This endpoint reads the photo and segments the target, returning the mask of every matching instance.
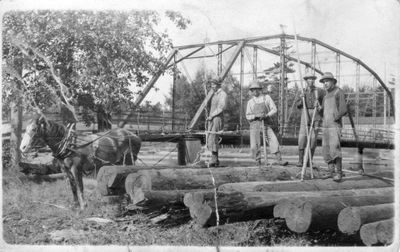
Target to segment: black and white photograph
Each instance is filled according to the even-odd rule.
[[[395,146],[399,143],[398,103],[400,78],[400,0],[170,0],[123,0],[55,1],[1,0],[0,5],[1,20],[2,166],[0,251],[241,251],[400,251],[399,204],[400,153]]]

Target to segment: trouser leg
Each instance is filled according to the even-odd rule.
[[[260,132],[261,134],[260,126],[260,122],[254,121],[256,122],[251,122],[250,127],[250,146],[252,154],[253,159],[255,160],[257,164],[261,162],[261,152],[260,147],[261,149],[260,140]]]
[[[296,166],[298,167],[302,167],[303,165],[303,163],[304,159],[303,161],[304,155],[304,149],[299,149],[299,160]]]
[[[212,156],[211,161],[209,165],[212,166],[217,167],[215,166],[219,166],[218,152],[214,151],[212,151]]]
[[[333,178],[334,181],[339,182],[341,181],[343,175],[342,172],[342,157],[341,159],[340,157],[335,159],[335,162],[337,173]]]

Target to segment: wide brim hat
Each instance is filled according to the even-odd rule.
[[[260,84],[257,80],[254,80],[250,83],[249,88],[250,90],[255,89],[262,89],[262,86]]]
[[[309,79],[313,79],[314,80],[318,78],[314,75],[312,74],[308,74],[306,75],[305,75],[303,79],[305,80]]]
[[[337,83],[337,81],[333,74],[330,72],[325,72],[321,78],[320,78],[319,82],[322,83],[324,82],[322,81],[329,79],[334,80],[335,83]]]

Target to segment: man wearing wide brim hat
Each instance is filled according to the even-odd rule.
[[[221,89],[222,82],[218,79],[214,79],[210,81],[211,87],[214,91],[211,101],[211,105],[208,117],[207,118],[208,124],[207,145],[208,149],[211,151],[212,155],[211,162],[208,164],[215,167],[219,165],[218,153],[219,145],[218,141],[219,135],[215,133],[223,130],[223,113],[226,107],[227,99],[227,95],[224,90]]]
[[[307,130],[311,125],[312,116],[315,108],[318,104],[322,104],[323,98],[325,94],[324,90],[315,86],[316,75],[310,74],[303,77],[307,84],[307,88],[301,93],[301,97],[297,100],[297,108],[301,110],[301,116],[299,133],[298,138],[298,142],[299,160],[296,166],[298,167],[302,167],[304,158],[308,160],[308,156],[304,157],[305,153],[305,149],[307,145]],[[313,126],[310,137],[310,145],[311,159],[313,158],[317,144],[317,138],[321,124],[322,116],[319,112],[315,114]],[[304,95],[306,106],[306,114],[303,110],[303,97]]]
[[[322,144],[324,160],[328,165],[329,173],[330,171],[329,177],[333,177],[333,180],[338,182],[341,181],[343,175],[342,170],[342,158],[340,142],[341,138],[342,118],[347,112],[347,109],[344,92],[340,88],[336,86],[337,81],[331,72],[325,72],[319,81],[323,84],[326,91],[327,92],[323,100],[322,106],[320,110],[323,111],[323,125],[322,123],[323,131]],[[337,173],[334,176],[335,168]]]
[[[246,111],[246,118],[250,124],[250,146],[252,153],[257,165],[261,165],[261,150],[260,135],[263,129],[265,130],[265,134],[268,140],[270,152],[276,155],[276,164],[281,165],[287,165],[287,162],[282,161],[279,143],[277,138],[271,126],[271,120],[269,120],[273,115],[277,113],[277,109],[274,102],[269,95],[262,95],[262,88],[260,84],[257,80],[253,80],[249,86],[250,92],[252,93],[253,97],[248,101]],[[261,124],[264,122],[264,125]]]

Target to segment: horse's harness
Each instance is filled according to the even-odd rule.
[[[58,159],[62,160],[68,157],[77,151],[74,150],[76,147],[74,143],[76,138],[76,134],[74,129],[75,123],[69,123],[66,128],[67,134],[58,142],[58,146],[57,151],[53,152],[53,156]]]
[[[53,151],[53,155],[56,159],[60,160],[64,160],[64,159],[69,157],[74,154],[83,154],[78,150],[88,146],[111,133],[111,130],[86,143],[78,146],[74,143],[77,138],[77,135],[74,129],[75,123],[69,123],[66,128],[67,133],[65,135],[56,145],[58,145],[57,150]],[[90,159],[95,159],[101,161],[102,165],[107,164],[115,165],[114,164],[100,158],[96,156],[94,150],[94,153],[87,157]],[[45,132],[47,123],[44,123],[43,126],[39,126],[34,134],[38,133],[44,136],[43,132]],[[89,174],[84,171],[85,175]]]

